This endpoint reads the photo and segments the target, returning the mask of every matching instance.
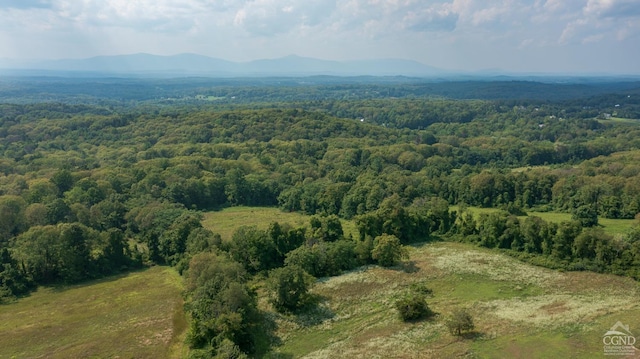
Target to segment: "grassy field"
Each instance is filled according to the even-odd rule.
[[[183,343],[187,324],[183,313],[181,296],[182,284],[180,276],[172,269],[165,267],[154,267],[149,269],[112,277],[80,285],[40,289],[36,292],[13,303],[0,306],[0,358],[180,358],[186,355],[187,350]]]
[[[637,283],[630,279],[591,273],[562,273],[525,264],[497,253],[457,243],[433,243],[410,248],[410,266],[387,269],[371,266],[331,278],[319,280],[312,291],[322,299],[317,310],[300,316],[272,314],[277,322],[282,344],[277,350],[286,357],[323,358],[335,357],[368,358],[603,358],[602,335],[618,321],[628,324],[632,333],[640,333],[640,304],[637,300],[640,289]],[[430,307],[438,314],[433,320],[405,324],[400,320],[393,306],[396,298],[413,283],[422,283],[433,290],[434,295],[428,301]],[[443,319],[458,307],[468,307],[475,320],[476,330],[466,337],[454,337],[445,328]]]
[[[410,258],[404,265],[388,269],[375,266],[364,267],[336,277],[318,279],[312,292],[319,298],[318,307],[298,315],[284,315],[274,312],[262,294],[260,306],[277,325],[277,335],[281,341],[273,356],[279,358],[529,358],[603,358],[602,336],[618,321],[630,326],[631,333],[640,333],[640,285],[631,279],[585,272],[564,273],[533,266],[493,251],[459,243],[433,243],[409,247]],[[229,239],[236,226],[250,224],[264,229],[273,221],[308,226],[308,217],[293,213],[283,213],[276,209],[240,207],[206,214],[206,226]],[[435,319],[406,324],[398,318],[394,303],[412,283],[420,283],[433,290],[434,295],[428,301],[430,307],[438,313]],[[476,331],[461,338],[450,335],[444,325],[444,319],[457,307],[467,307],[474,316]],[[610,223],[602,221],[608,230],[617,225],[616,231],[623,231],[631,222],[617,221]],[[571,217],[550,213],[540,213],[542,218],[559,221]],[[346,233],[356,232],[352,222],[344,222]]]
[[[497,252],[459,243],[438,242],[408,247],[409,257],[405,264],[392,268],[366,266],[336,277],[318,279],[312,291],[318,299],[318,305],[307,313],[286,315],[275,313],[265,297],[260,282],[256,283],[260,305],[275,326],[280,342],[272,356],[278,358],[555,358],[603,358],[602,336],[618,321],[630,326],[630,332],[640,336],[640,285],[631,279],[585,272],[559,272],[526,264]],[[153,268],[80,285],[55,288],[43,288],[16,303],[0,306],[0,358],[184,358],[188,352],[184,342],[186,324],[181,300],[182,281],[174,270],[164,267]],[[238,207],[205,214],[205,225],[228,240],[237,226],[250,224],[264,229],[273,221],[299,226],[307,226],[310,217],[269,208]],[[394,306],[395,301],[415,282],[434,290],[427,303],[437,314],[433,319],[410,323],[400,321]],[[476,325],[475,331],[464,337],[453,337],[445,328],[444,319],[458,307],[469,308]],[[349,234],[355,229],[352,222],[344,222]]]
[[[627,233],[636,221],[632,219],[609,219],[600,217],[598,220],[599,226],[607,233],[613,235],[622,235]],[[553,222],[558,223],[572,220],[572,215],[568,213],[552,212],[543,212],[527,211],[528,216],[537,216],[548,222]],[[501,210],[493,208],[467,207],[467,209],[476,215],[483,213],[489,213],[498,212]],[[451,210],[458,210],[458,206],[451,206]],[[525,219],[526,216],[519,216],[520,219]]]
[[[284,212],[277,208],[267,207],[248,207],[241,206],[226,208],[220,211],[215,211],[204,213],[203,226],[216,233],[220,234],[223,240],[230,240],[236,228],[244,225],[251,226],[255,226],[260,229],[267,229],[271,222],[287,223],[294,227],[309,227],[309,221],[310,217],[296,212]],[[346,236],[352,235],[357,239],[357,230],[353,222],[343,220],[342,225]]]

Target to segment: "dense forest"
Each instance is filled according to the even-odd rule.
[[[633,219],[640,211],[640,83],[608,82],[561,84],[518,81],[421,83],[414,79],[361,79],[350,82],[327,78],[305,85],[304,79],[234,80],[193,80],[189,86],[185,80],[101,80],[61,79],[3,80],[0,90],[0,302],[27,294],[39,285],[77,282],[152,264],[173,265],[185,276],[187,305],[191,323],[188,339],[195,357],[265,353],[268,340],[251,281],[255,276],[268,276],[278,310],[294,311],[305,303],[304,289],[309,277],[333,276],[364,264],[393,265],[402,255],[401,245],[434,240],[462,241],[505,251],[526,261],[554,268],[606,272],[640,278],[640,227],[615,238],[598,228],[598,218]],[[275,221],[266,232],[249,225],[238,229],[229,243],[201,225],[202,212],[240,205],[272,206],[313,216],[308,226],[297,228]],[[574,221],[551,223],[534,216],[516,217],[532,211],[571,213]],[[340,219],[354,220],[359,232],[358,238],[345,237]],[[499,212],[474,216],[468,206],[503,209]]]

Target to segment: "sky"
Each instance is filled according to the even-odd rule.
[[[0,59],[56,59],[144,53],[163,55],[193,53],[235,61],[245,61],[293,55],[340,61],[385,58],[409,59],[442,69],[468,71],[497,70],[516,72],[624,74],[640,74],[640,0],[241,0],[0,0]]]

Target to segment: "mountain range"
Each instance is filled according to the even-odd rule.
[[[69,59],[38,61],[21,61],[0,59],[0,69],[35,72],[90,73],[102,73],[119,75],[216,76],[298,76],[313,75],[358,76],[366,75],[379,76],[411,76],[426,77],[443,75],[445,71],[412,60],[394,59],[385,59],[350,61],[331,61],[293,55],[274,59],[264,59],[247,62],[235,62],[194,54],[182,54],[170,56],[163,56],[141,53],[140,54],[109,56],[101,56],[83,59]]]

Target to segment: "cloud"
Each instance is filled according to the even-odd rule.
[[[198,15],[202,13],[206,5],[204,1],[150,0],[138,0],[134,1],[126,0],[87,0],[83,1],[67,0],[58,0],[56,4],[56,15],[81,28],[86,27],[98,28],[103,27],[113,27],[134,28],[140,31],[186,31],[193,26]]]
[[[431,1],[427,2],[419,0],[347,0],[340,2],[331,20],[332,26],[337,33],[349,33],[364,36],[368,38],[382,38],[398,36],[406,32],[418,33],[450,32],[456,30],[459,14],[455,12],[450,1]]]
[[[312,27],[327,22],[336,7],[336,1],[308,0],[303,3],[292,0],[257,0],[246,2],[236,13],[234,19],[234,24],[252,34],[263,36],[272,36],[297,30],[303,27]]]
[[[0,0],[0,9],[5,8],[21,9],[38,8],[49,8],[51,5],[49,0]]]
[[[530,62],[537,68],[542,68],[541,53],[563,54],[561,59],[571,66],[578,62],[587,61],[588,54],[614,51],[625,54],[619,57],[628,63],[627,68],[636,69],[639,52],[637,42],[640,37],[640,0],[324,0],[0,0],[0,48],[4,57],[87,57],[99,55],[145,52],[164,54],[192,52],[242,61],[291,54],[338,59],[377,57],[405,57],[444,67],[498,67],[520,55],[515,66],[525,66]],[[549,61],[549,67],[557,66],[558,58]]]
[[[567,24],[559,39],[560,43],[565,44],[571,42],[592,43],[602,41],[620,41],[640,35],[640,3],[636,0],[588,0],[584,5],[576,18]]]
[[[636,17],[640,16],[640,3],[636,0],[589,0],[583,12],[587,15],[602,18],[619,18]]]
[[[409,10],[403,18],[402,21],[405,27],[412,30],[420,32],[445,31],[453,31],[456,27],[459,18],[459,14],[455,13],[450,5],[451,4],[442,4],[430,7]]]

